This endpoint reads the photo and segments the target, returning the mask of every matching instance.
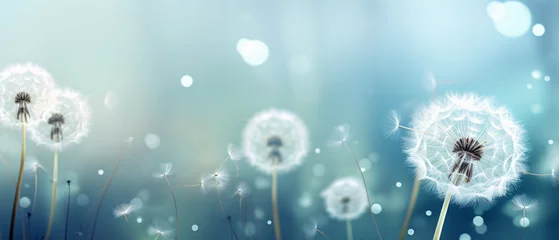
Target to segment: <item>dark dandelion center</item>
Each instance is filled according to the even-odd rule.
[[[349,208],[349,206],[348,206],[351,200],[351,198],[346,196],[347,197],[343,197],[340,202],[343,204],[343,212],[346,213],[348,212]]]
[[[280,137],[274,136],[272,136],[267,139],[267,146],[271,148],[271,150],[268,156],[271,160],[276,160],[276,158],[278,162],[281,161],[282,156],[279,150],[282,146],[283,145],[282,140]]]
[[[454,145],[452,152],[457,154],[457,159],[450,172],[449,179],[455,171],[456,172],[465,176],[466,176],[466,183],[470,182],[472,175],[473,162],[480,161],[484,153],[482,148],[484,147],[481,143],[474,139],[469,137],[465,137],[458,140]]]
[[[51,116],[47,121],[49,125],[53,125],[51,127],[50,135],[50,139],[55,142],[58,143],[63,140],[63,136],[62,125],[65,124],[65,119],[63,115],[59,113],[55,113],[51,115]]]
[[[18,111],[16,116],[17,120],[21,120],[23,122],[27,122],[27,120],[30,116],[28,106],[31,102],[31,95],[25,92],[21,92],[16,94],[14,101],[18,106]]]

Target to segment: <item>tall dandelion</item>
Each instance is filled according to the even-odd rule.
[[[530,198],[526,195],[522,194],[522,195],[515,196],[512,201],[515,206],[515,210],[521,211],[522,213],[521,223],[522,231],[520,238],[522,240],[524,234],[524,230],[527,224],[526,223],[526,213],[528,210],[532,210],[537,207],[538,203],[537,201]]]
[[[362,183],[358,179],[352,178],[342,178],[333,182],[329,187],[324,190],[321,194],[325,202],[325,206],[328,213],[331,217],[346,222],[346,231],[348,240],[353,240],[353,235],[351,221],[356,219],[362,215],[369,207],[367,198],[367,194]]]
[[[14,232],[15,222],[22,181],[23,171],[25,164],[26,140],[26,131],[34,126],[40,119],[42,113],[51,107],[54,100],[52,93],[55,83],[51,75],[44,69],[32,63],[19,64],[9,65],[0,72],[0,124],[12,128],[21,129],[22,137],[22,148],[19,172],[13,204],[9,238],[11,240],[14,238]]]
[[[147,231],[150,236],[154,237],[154,240],[156,240],[161,239],[159,240],[168,239],[172,239],[174,234],[173,231],[166,222],[160,219],[156,219],[152,222],[154,223],[148,227]]]
[[[47,240],[49,239],[54,218],[58,177],[58,156],[60,151],[74,144],[78,144],[88,135],[91,115],[89,106],[79,93],[69,89],[56,90],[56,103],[53,109],[44,113],[41,120],[31,131],[33,140],[39,145],[46,146],[54,152],[53,174],[52,183],[52,196],[49,221],[45,238]]]
[[[350,128],[349,124],[341,124],[335,128],[328,142],[328,146],[333,147],[344,146],[347,151],[348,151],[357,167],[362,179],[364,189],[366,194],[366,198],[369,208],[370,215],[373,221],[378,237],[382,240],[382,237],[377,223],[372,210],[372,204],[369,195],[368,189],[365,178],[363,173],[362,168],[357,160],[357,159],[349,147],[346,142],[349,137],[350,132]]]
[[[121,204],[114,209],[113,211],[113,215],[116,219],[117,218],[123,217],[125,220],[125,222],[129,231],[129,232],[133,238],[134,236],[134,235],[130,226],[128,222],[128,216],[133,212],[137,210],[138,209],[131,204],[129,204],[123,203],[125,204]]]
[[[491,99],[478,96],[474,94],[449,94],[433,102],[429,106],[418,111],[412,121],[410,131],[403,151],[408,154],[408,161],[416,170],[416,174],[420,179],[425,180],[440,197],[444,197],[444,201],[433,239],[437,240],[440,238],[448,208],[451,199],[460,204],[467,204],[480,199],[484,199],[490,201],[497,197],[506,195],[509,186],[518,181],[520,176],[524,171],[523,162],[525,158],[524,131],[520,125],[514,121],[508,110],[503,107],[496,107]]]
[[[259,113],[252,117],[247,124],[243,136],[243,146],[244,154],[252,165],[264,172],[272,175],[272,194],[273,216],[274,227],[276,240],[281,240],[280,223],[277,200],[277,177],[278,173],[284,173],[288,172],[301,164],[308,152],[309,138],[307,129],[303,121],[294,114],[287,111],[274,109],[272,108]]]
[[[163,178],[165,179],[173,198],[175,211],[175,223],[176,227],[175,231],[176,231],[175,239],[178,239],[178,213],[176,200],[175,195],[167,176],[171,173],[172,168],[172,164],[173,163],[169,162],[168,163],[164,163],[160,165],[160,169],[159,171],[152,174],[153,178]]]

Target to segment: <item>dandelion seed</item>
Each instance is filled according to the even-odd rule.
[[[174,233],[172,228],[164,221],[159,219],[154,219],[153,224],[148,227],[147,231],[149,236],[155,237],[155,240],[162,239],[170,239],[174,238]]]
[[[439,239],[446,214],[451,198],[459,203],[466,204],[478,199],[486,199],[490,201],[496,197],[505,195],[509,186],[517,181],[523,169],[523,162],[525,158],[524,131],[521,126],[516,123],[507,109],[503,107],[495,107],[492,99],[479,97],[473,94],[450,94],[431,103],[428,107],[418,111],[412,123],[413,128],[405,146],[404,150],[408,155],[408,160],[416,169],[416,175],[421,179],[425,179],[441,197],[445,195],[445,199],[435,234],[434,239]]]
[[[350,127],[350,125],[346,123],[344,124],[338,125],[331,134],[330,138],[328,142],[328,146],[333,147],[337,147],[342,146],[345,141],[346,143],[349,137]]]
[[[529,221],[527,217],[526,218],[526,213],[528,210],[532,210],[537,207],[538,203],[537,201],[532,199],[526,195],[522,194],[523,195],[518,195],[514,197],[512,201],[515,206],[516,206],[516,210],[518,210],[522,211],[522,216],[521,221],[522,231],[520,239],[522,239],[524,234],[524,229],[528,224],[529,226]]]
[[[330,238],[322,231],[318,228],[318,225],[316,221],[313,220],[309,223],[305,224],[304,228],[303,226],[303,231],[304,231],[306,239],[315,239],[317,233],[321,234],[323,236],[327,239],[330,240]]]

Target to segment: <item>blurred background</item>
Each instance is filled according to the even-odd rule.
[[[346,239],[345,222],[328,218],[320,193],[337,178],[360,175],[345,149],[328,149],[326,142],[334,126],[347,122],[351,127],[349,146],[361,162],[375,206],[380,229],[385,239],[397,239],[405,214],[415,173],[405,163],[401,138],[386,139],[387,119],[392,108],[401,113],[403,125],[416,108],[445,93],[470,91],[495,98],[499,104],[507,106],[526,128],[531,150],[527,165],[532,172],[549,173],[559,162],[558,120],[559,2],[550,0],[516,1],[427,0],[373,1],[360,0],[204,1],[36,1],[0,2],[0,65],[30,61],[45,67],[53,76],[59,86],[76,89],[86,96],[92,109],[91,133],[84,142],[60,153],[60,186],[52,239],[63,239],[68,192],[65,180],[71,180],[69,235],[90,234],[84,227],[96,207],[102,188],[112,173],[125,140],[133,137],[132,145],[124,150],[122,165],[116,174],[101,208],[95,239],[131,239],[126,224],[130,225],[135,239],[154,239],[146,231],[156,218],[175,226],[173,202],[165,181],[150,175],[162,162],[173,162],[173,174],[168,177],[177,196],[179,215],[179,239],[231,239],[230,225],[219,207],[215,190],[202,193],[199,188],[183,186],[198,183],[202,174],[214,171],[227,155],[227,143],[240,144],[244,125],[255,113],[271,107],[286,109],[298,115],[307,125],[311,138],[309,153],[302,165],[293,171],[279,176],[279,206],[283,239],[304,239],[304,228],[313,218],[331,239]],[[538,209],[528,212],[524,239],[559,239],[556,224],[559,220],[558,191],[549,177],[522,176],[522,181],[510,194],[489,204],[461,207],[450,205],[442,239],[508,239],[520,237],[521,212],[512,210],[511,199],[518,194],[525,194],[539,201]],[[232,216],[232,225],[240,239],[252,239],[241,221],[238,198],[233,196],[239,183],[244,181],[252,191],[247,205],[248,225],[256,239],[274,239],[269,177],[243,160],[239,162],[240,178],[232,177],[222,196],[226,213]],[[18,132],[4,129],[0,136],[1,171],[0,188],[1,233],[7,238],[21,140]],[[31,224],[32,238],[41,237],[46,231],[51,195],[52,153],[30,142],[27,156],[34,157],[48,170],[38,174],[38,200]],[[422,187],[406,239],[431,239],[443,201]],[[371,220],[365,213],[353,225],[354,239],[378,239]],[[128,216],[128,222],[113,217],[112,210],[120,204],[132,202],[142,207]],[[22,213],[29,211],[29,200],[33,193],[33,173],[24,175]],[[229,162],[225,167],[232,174],[236,169]],[[22,232],[19,216],[16,234]]]

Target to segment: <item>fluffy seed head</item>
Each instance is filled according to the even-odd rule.
[[[163,178],[171,174],[172,167],[172,163],[170,162],[166,162],[168,163],[164,163],[160,164],[159,169],[157,172],[153,172],[152,175],[155,178]]]
[[[494,198],[505,195],[509,186],[518,181],[524,168],[523,163],[526,151],[524,134],[524,130],[512,117],[508,110],[503,107],[496,107],[492,100],[472,94],[450,94],[433,102],[429,106],[419,110],[412,120],[411,127],[415,130],[409,132],[404,151],[408,156],[408,162],[416,168],[416,173],[421,179],[426,180],[439,196],[443,198],[447,191],[452,191],[454,200],[458,203],[466,204],[476,200],[485,199],[490,201]],[[456,182],[451,182],[451,174],[456,174]]]
[[[156,219],[152,222],[154,223],[148,227],[147,231],[149,236],[158,236],[158,239],[172,239],[174,235],[174,230],[169,225],[166,221],[160,219]]]
[[[277,169],[279,173],[284,173],[289,171],[301,164],[308,152],[309,140],[308,132],[306,127],[302,120],[292,113],[284,110],[269,109],[257,114],[249,120],[243,134],[243,148],[244,154],[252,165],[266,173],[271,174],[274,168],[274,160],[278,159]]]
[[[522,194],[514,197],[512,201],[515,206],[516,206],[516,210],[530,210],[538,206],[538,201],[531,198],[524,194]]]
[[[115,218],[119,218],[120,217],[129,215],[131,213],[136,210],[132,205],[128,204],[120,204],[120,205],[116,207],[113,211],[113,214]]]
[[[327,144],[328,146],[332,147],[336,147],[340,146],[345,142],[348,140],[350,131],[350,125],[346,123],[336,126],[332,132]]]
[[[347,219],[353,220],[357,218],[362,214],[363,214],[368,207],[367,195],[364,187],[360,180],[353,178],[342,178],[335,181],[321,193],[321,195],[325,201],[326,209],[330,216],[336,219],[345,221]]]
[[[241,148],[235,145],[236,144],[229,143],[228,146],[228,154],[230,159],[233,160],[239,160],[243,157],[243,153]]]

